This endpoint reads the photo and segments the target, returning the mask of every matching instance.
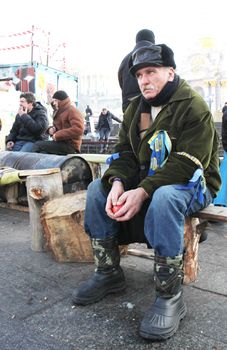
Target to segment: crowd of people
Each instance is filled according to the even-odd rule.
[[[19,107],[15,120],[9,133],[6,138],[6,150],[10,151],[25,152],[32,152],[61,155],[65,155],[75,153],[80,153],[82,138],[90,129],[91,119],[93,115],[91,108],[88,104],[85,111],[85,119],[79,110],[72,102],[66,92],[62,90],[58,90],[53,95],[51,101],[51,105],[53,109],[52,120],[52,125],[49,125],[47,110],[41,103],[36,101],[35,95],[31,92],[25,92],[20,94]],[[101,141],[101,153],[106,153],[108,144],[109,137],[113,127],[113,120],[121,124],[121,119],[117,117],[106,108],[102,108],[97,124],[95,129],[99,135],[99,141]]]
[[[60,90],[55,92],[52,97],[51,104],[53,108],[52,125],[49,125],[46,108],[36,101],[34,94],[30,92],[20,94],[19,109],[9,134],[6,139],[6,148],[8,151],[31,152],[44,153],[62,155],[66,155],[70,153],[79,153],[81,145],[84,128],[84,123],[82,114],[74,105],[65,91]]]
[[[139,333],[144,338],[152,340],[161,340],[169,338],[177,331],[180,321],[185,317],[187,310],[183,295],[184,227],[185,217],[207,206],[214,201],[218,205],[227,205],[226,196],[224,201],[222,197],[222,191],[226,193],[227,186],[224,180],[220,193],[221,179],[219,170],[218,139],[211,112],[207,104],[199,94],[190,87],[188,83],[176,73],[176,65],[173,50],[165,44],[156,44],[154,33],[146,29],[138,32],[136,36],[136,45],[120,64],[118,73],[119,83],[122,90],[122,109],[124,113],[123,120],[115,116],[106,108],[102,109],[96,129],[103,144],[102,151],[106,151],[105,144],[108,140],[114,120],[121,124],[118,140],[113,153],[108,159],[109,166],[102,178],[92,181],[88,187],[84,224],[85,230],[90,239],[94,254],[95,270],[91,277],[75,289],[72,296],[74,303],[80,305],[92,304],[112,293],[119,293],[126,288],[125,276],[120,264],[119,244],[127,244],[135,242],[145,243],[154,249],[154,268],[153,272],[156,297],[147,311],[141,323]],[[53,125],[48,125],[47,110],[35,98],[32,93],[21,93],[18,113],[6,141],[6,150],[15,151],[49,153],[63,155],[70,153],[79,153],[84,131],[84,119],[81,113],[71,102],[69,97],[65,91],[57,91],[52,95]],[[221,169],[221,176],[226,178],[227,160],[227,103],[223,110],[222,137],[223,146],[225,151]],[[93,113],[88,104],[86,110],[87,124]]]

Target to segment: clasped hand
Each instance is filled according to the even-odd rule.
[[[145,200],[150,196],[145,192],[143,188],[139,188],[127,191],[124,192],[123,184],[119,181],[113,182],[112,188],[107,198],[106,207],[105,209],[107,214],[110,218],[120,222],[126,221],[130,220],[133,216],[139,212]],[[115,214],[112,212],[112,207],[116,205],[123,205]]]

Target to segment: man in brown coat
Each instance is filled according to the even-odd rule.
[[[54,109],[53,122],[53,126],[49,127],[47,131],[52,140],[48,141],[39,141],[35,143],[33,147],[32,152],[52,154],[65,155],[72,153],[79,153],[82,141],[82,137],[84,129],[84,123],[82,115],[78,109],[72,104],[70,99],[65,91],[60,90],[55,92],[52,98],[52,105]]]

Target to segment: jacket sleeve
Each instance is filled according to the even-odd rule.
[[[36,116],[34,119],[28,114],[24,114],[20,117],[26,129],[27,129],[32,133],[35,135],[40,135],[44,132],[46,131],[48,125],[48,121],[46,112],[43,110],[41,110],[36,112]]]
[[[111,118],[119,123],[121,123],[122,122],[120,118],[119,120],[119,118],[115,116],[111,113]]]
[[[118,70],[118,80],[120,88],[122,89],[123,85],[122,71],[123,71],[124,60],[123,60],[120,65],[120,66]]]
[[[121,90],[123,87],[123,80],[125,71],[127,71],[127,73],[129,69],[128,64],[129,64],[128,62],[130,58],[131,54],[131,52],[127,54],[122,61],[119,67],[118,72],[118,79]]]
[[[96,127],[96,130],[99,130],[101,126],[101,118],[99,115],[98,123]]]
[[[56,141],[70,140],[75,139],[75,140],[80,139],[83,134],[84,128],[84,124],[83,117],[79,110],[71,106],[68,116],[68,121],[69,127],[59,130],[54,134],[55,136]]]
[[[20,116],[18,115],[16,115],[16,117],[9,134],[6,139],[6,143],[10,141],[16,142],[16,138],[19,132],[20,124],[19,120]]]

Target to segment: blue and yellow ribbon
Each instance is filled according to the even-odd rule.
[[[148,176],[152,176],[155,172],[155,170],[162,167],[166,162],[168,158],[172,148],[172,144],[167,132],[164,130],[159,130],[154,133],[154,135],[149,139],[148,144],[150,145],[151,153],[150,166],[148,174]]]

